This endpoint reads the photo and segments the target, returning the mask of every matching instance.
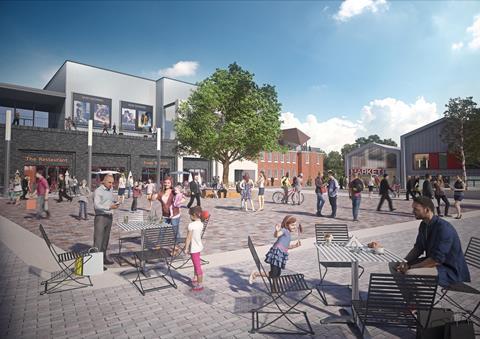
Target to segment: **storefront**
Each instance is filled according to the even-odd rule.
[[[367,183],[371,177],[378,178],[385,174],[389,175],[392,182],[394,176],[400,179],[400,155],[401,153],[399,148],[375,143],[370,143],[352,151],[346,155],[345,164],[346,174],[350,177],[354,174],[359,174],[359,176],[363,181]]]
[[[149,178],[155,183],[157,179],[157,159],[150,157],[142,157],[141,160],[142,169],[141,172],[141,182],[147,182]],[[166,159],[160,159],[160,181],[162,181],[165,177],[170,175],[173,167],[173,158]]]
[[[34,183],[36,179],[35,178],[36,173],[39,172],[43,174],[48,181],[51,191],[56,191],[58,184],[58,176],[61,174],[65,175],[66,171],[72,172],[74,169],[74,154],[70,153],[39,152],[22,152],[23,166],[23,174],[30,177],[31,182]]]

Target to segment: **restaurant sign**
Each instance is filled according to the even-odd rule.
[[[385,173],[385,170],[381,168],[354,168],[350,169],[350,174],[369,175],[381,175]]]
[[[59,156],[53,156],[33,155],[24,155],[24,161],[26,165],[64,165],[69,164],[70,160],[70,159],[65,157]]]
[[[157,161],[152,159],[144,159],[143,162],[143,166],[146,167],[156,167],[157,165]],[[169,166],[169,164],[167,160],[160,160],[160,166],[163,168],[165,168]]]

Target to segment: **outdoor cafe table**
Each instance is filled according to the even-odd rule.
[[[383,254],[374,253],[373,250],[367,247],[359,247],[355,252],[352,247],[348,247],[343,244],[336,243],[326,244],[321,244],[315,243],[315,246],[319,255],[320,260],[323,262],[342,263],[351,262],[351,283],[352,289],[351,300],[359,300],[359,263],[383,263],[404,262],[405,260],[389,250],[385,249]],[[330,317],[336,319],[340,318],[349,322],[352,320],[350,315],[347,318],[343,317]],[[332,322],[338,322],[328,318],[322,321],[323,323]]]
[[[118,222],[119,231],[127,232],[131,232],[140,231],[141,233],[140,239],[141,241],[141,248],[143,248],[144,238],[144,234],[145,230],[150,229],[160,228],[170,226],[170,225],[164,222],[160,223],[151,222],[147,221],[132,221],[128,222]],[[119,235],[119,252],[118,254],[119,260],[124,259],[121,253],[121,243],[122,239]]]

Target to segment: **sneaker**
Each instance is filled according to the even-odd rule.
[[[197,285],[193,287],[192,287],[191,291],[194,292],[199,292],[204,290],[204,287],[201,285]]]
[[[252,271],[249,277],[249,284],[252,285],[254,281],[255,277],[255,271]]]

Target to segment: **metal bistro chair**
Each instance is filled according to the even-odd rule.
[[[252,317],[252,327],[249,333],[282,334],[314,334],[313,330],[311,326],[306,312],[299,310],[295,307],[312,293],[312,289],[308,285],[304,278],[304,274],[292,274],[288,275],[282,275],[276,278],[265,278],[262,274],[262,279],[266,288],[265,292],[272,300],[257,309],[251,309]],[[283,317],[299,331],[262,331],[265,327],[272,325]],[[248,245],[253,258],[259,272],[266,275],[266,271],[264,270],[250,236],[248,236]],[[303,314],[308,328],[304,328],[294,323],[290,316],[295,314]],[[280,314],[272,320],[260,325],[259,320],[259,314]],[[284,299],[287,292],[297,292],[293,295],[296,297],[299,296],[298,292],[306,292],[302,297],[296,300],[291,297],[294,302],[292,305]],[[260,311],[264,308],[272,304],[279,310],[277,311]]]
[[[315,224],[316,243],[320,245],[325,243],[325,234],[332,234],[333,238],[332,242],[337,243],[342,243],[346,244],[349,240],[348,224]],[[328,262],[322,261],[317,250],[317,255],[319,267],[320,281],[316,288],[323,302],[327,306],[329,306],[324,288],[324,287],[337,286],[351,287],[350,285],[328,284],[323,283],[329,267],[334,268],[351,268],[351,262]],[[363,275],[364,271],[363,267],[359,265],[360,271],[359,278]],[[351,306],[336,303],[335,306]],[[321,269],[323,265],[324,270]]]
[[[177,286],[171,272],[172,251],[173,251],[176,243],[175,238],[175,232],[171,226],[164,226],[166,227],[148,229],[144,230],[144,238],[142,250],[134,254],[135,261],[135,265],[137,269],[137,278],[132,282],[143,296],[149,292],[171,287],[177,288]],[[167,284],[146,289],[143,285],[146,281],[154,280],[159,278],[163,279]],[[155,276],[147,276],[147,271],[151,271],[155,268],[157,268],[159,263],[163,263],[165,266],[166,272]],[[153,266],[147,267],[147,263],[151,263],[154,262]]]
[[[49,239],[41,223],[39,226],[40,231],[45,242],[53,257],[60,269],[60,270],[52,273],[50,278],[40,283],[44,286],[44,290],[40,293],[41,295],[71,290],[93,286],[90,276],[77,276],[74,272],[75,259],[80,258],[91,258],[91,254],[87,251],[83,252],[73,252],[75,251],[60,253],[57,252]],[[61,288],[61,287],[73,282],[73,286],[68,286],[71,288]],[[87,278],[88,282],[82,282],[82,280]]]
[[[451,297],[446,294],[449,292],[457,292],[476,295],[480,295],[480,291],[468,284],[460,282],[441,289],[441,293],[440,298],[436,301],[435,305],[439,303],[444,298],[447,302],[468,314],[467,320],[474,319],[471,321],[480,326],[480,317],[474,314],[480,306],[480,300],[476,305],[473,310],[470,311],[466,309]],[[469,267],[475,267],[476,269],[480,269],[480,238],[476,237],[472,237],[470,240],[464,255],[466,261]]]
[[[359,319],[362,326],[361,331],[363,337],[367,326],[388,327],[419,328],[423,328],[429,325],[438,283],[438,277],[434,276],[371,273],[370,277],[367,300],[352,300],[352,309],[356,324]],[[426,322],[419,321],[414,312],[424,311],[427,315]]]
[[[180,261],[181,263],[177,266],[172,265],[172,267],[176,269],[187,268],[192,267],[192,265],[186,266],[191,260],[191,258],[189,254],[188,257],[185,253],[185,245],[181,250],[178,255],[177,255],[173,258],[173,262],[175,262]],[[201,236],[202,241],[208,225],[210,218],[210,216],[202,221],[203,225]],[[177,239],[177,243],[181,243],[185,244],[186,241],[186,237],[182,237]],[[209,264],[209,261],[205,260],[201,258],[201,262],[205,265]]]

